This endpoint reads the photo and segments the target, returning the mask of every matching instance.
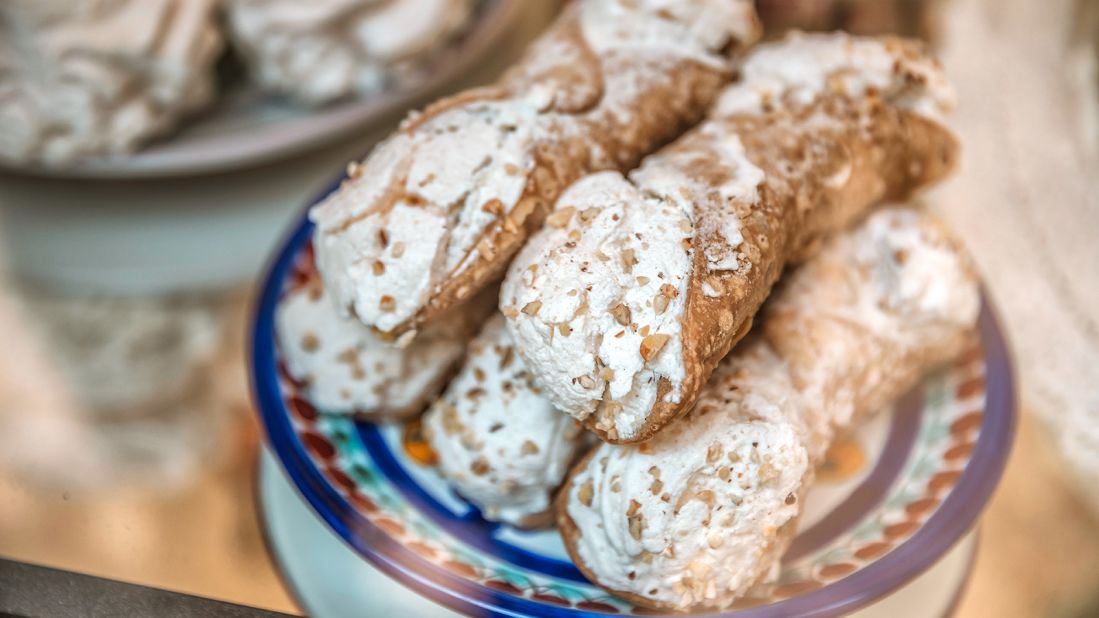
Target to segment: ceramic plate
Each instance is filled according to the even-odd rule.
[[[334,532],[379,569],[428,598],[459,611],[481,615],[564,617],[643,613],[586,581],[568,558],[556,531],[529,532],[485,521],[476,509],[452,492],[433,469],[417,462],[418,433],[414,425],[373,425],[326,413],[311,406],[281,370],[272,317],[279,297],[303,266],[312,226],[302,220],[279,254],[266,279],[255,315],[252,365],[254,394],[272,448],[299,491]],[[743,617],[841,615],[883,598],[930,567],[972,528],[1004,468],[1014,431],[1014,407],[1011,371],[999,328],[986,301],[980,315],[980,344],[952,365],[936,372],[895,405],[833,447],[807,500],[800,531],[784,561],[778,581],[725,614]]]
[[[443,85],[446,81],[471,69],[510,28],[522,4],[516,0],[479,0],[474,18],[466,31],[450,48],[440,51],[419,76],[399,88],[315,109],[297,105],[283,97],[263,93],[246,86],[231,89],[210,109],[183,124],[181,130],[169,139],[157,141],[131,155],[87,160],[63,168],[32,166],[0,158],[0,167],[41,176],[76,178],[118,179],[179,176],[228,171],[281,158],[321,146],[390,115],[404,110],[413,102]]]

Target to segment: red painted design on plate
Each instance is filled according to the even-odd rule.
[[[865,561],[877,558],[889,551],[892,547],[891,543],[881,542],[877,542],[866,545],[856,550],[853,554],[859,559]]]
[[[405,533],[405,527],[398,521],[386,518],[377,518],[374,523],[392,536],[403,536]]]
[[[335,457],[336,451],[332,444],[322,436],[313,432],[304,430],[299,433],[302,443],[314,454],[323,460],[327,461]]]

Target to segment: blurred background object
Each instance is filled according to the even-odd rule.
[[[948,6],[942,59],[962,101],[954,125],[964,145],[962,171],[942,190],[943,218],[961,232],[978,261],[1012,338],[1025,407],[1043,420],[1062,459],[1065,477],[1077,481],[1077,498],[1088,503],[1099,521],[1099,392],[1099,245],[1095,240],[1099,225],[1099,106],[1096,58],[1099,44],[1099,5],[1087,0],[1036,2],[953,1]]]
[[[307,104],[321,104],[354,94],[373,94],[412,78],[423,66],[430,55],[451,40],[456,32],[468,22],[474,9],[474,0],[403,0],[397,3],[378,0],[315,0],[304,3],[297,0],[225,0],[226,22],[231,43],[244,59],[249,75],[262,89],[288,94]]]
[[[87,0],[75,3],[56,0],[11,0],[0,5],[0,155],[14,162],[31,161],[56,167],[82,157],[129,153],[151,138],[171,131],[178,120],[208,104],[214,98],[214,63],[222,49],[222,35],[217,25],[218,0]]]
[[[0,555],[285,611],[295,607],[268,560],[252,503],[255,456],[262,437],[252,417],[243,360],[251,287],[268,252],[306,202],[345,166],[390,130],[403,111],[443,91],[489,81],[555,12],[556,0],[476,0],[468,22],[435,0],[409,1],[429,37],[392,27],[384,33],[410,37],[386,42],[397,78],[336,69],[306,84],[300,65],[277,63],[280,49],[303,37],[318,58],[331,54],[335,65],[374,55],[340,24],[370,24],[367,15],[405,0],[332,0],[306,5],[285,0],[229,0],[229,35],[209,30],[211,0],[188,3],[186,11],[167,17],[172,0],[82,0],[75,5],[109,26],[59,17],[63,0],[0,1],[0,254],[0,328],[7,335],[0,375]],[[770,35],[792,28],[920,35],[938,49],[959,93],[960,107],[953,123],[964,143],[963,169],[935,201],[951,205],[941,213],[974,251],[1014,344],[1026,415],[1004,483],[983,520],[979,559],[958,616],[1095,616],[1099,601],[1094,572],[1099,571],[1099,330],[1099,42],[1099,2],[1080,0],[758,0]],[[188,40],[112,40],[101,33],[125,31],[138,4],[142,17],[187,33]],[[93,51],[115,44],[146,59],[133,83]],[[37,100],[72,70],[72,104]],[[40,163],[76,154],[127,152],[162,134],[140,151],[48,167]],[[316,109],[265,91],[300,86],[302,100],[337,99]],[[185,118],[191,100],[205,100],[211,79],[220,94],[203,113]],[[35,75],[14,59],[33,57],[53,69]],[[224,36],[243,51],[217,57]],[[79,59],[58,63],[54,56],[75,48]],[[304,26],[288,5],[309,13]],[[406,49],[429,54],[407,62]],[[41,145],[65,136],[67,147]],[[150,103],[165,95],[180,105]]]

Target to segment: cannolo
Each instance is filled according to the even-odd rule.
[[[692,406],[717,363],[750,328],[753,317],[787,263],[810,255],[824,234],[847,227],[882,201],[902,199],[945,176],[956,159],[956,141],[936,118],[953,103],[939,66],[911,42],[835,35],[799,35],[757,48],[745,58],[740,80],[725,90],[709,120],[646,160],[627,178],[615,171],[592,174],[566,190],[544,226],[517,255],[503,284],[500,303],[518,350],[552,402],[612,443],[644,441]]]
[[[460,359],[468,342],[482,321],[494,308],[491,292],[482,293],[476,301],[468,304],[450,320],[434,325],[413,341],[384,342],[365,325],[339,313],[316,271],[306,267],[299,280],[281,299],[276,311],[276,334],[286,374],[302,386],[306,398],[315,406],[327,412],[353,414],[369,420],[394,420],[415,415],[440,391]]]
[[[129,155],[154,138],[173,132],[184,118],[208,106],[216,96],[217,78],[215,68],[224,46],[219,24],[220,3],[216,0],[7,0],[0,2],[0,158],[13,162],[64,168],[81,159]]]
[[[726,51],[751,43],[758,36],[758,23],[749,0],[581,0],[571,3],[522,60],[492,86],[468,91],[441,101],[412,116],[360,164],[352,163],[344,185],[312,211],[319,268],[339,309],[393,338],[466,301],[501,275],[509,261],[566,186],[592,170],[625,169],[699,119],[728,78]]]
[[[601,444],[573,469],[558,502],[558,522],[571,558],[592,581],[640,606],[662,609],[725,608],[771,573],[793,535],[803,499],[814,470],[835,435],[914,386],[924,371],[961,353],[969,341],[979,308],[977,279],[968,261],[943,229],[914,210],[892,209],[875,214],[856,231],[831,241],[820,254],[792,274],[766,310],[761,331],[722,362],[692,411],[648,442],[637,445]]]
[[[421,74],[424,67],[467,24],[475,5],[471,0],[288,0],[227,0],[224,4],[227,33],[232,44],[246,63],[253,79],[264,89],[290,94],[301,102],[321,104],[353,94],[370,94],[409,83],[409,78]]]
[[[425,416],[424,427],[428,441],[438,455],[440,472],[460,494],[478,506],[486,519],[530,528],[550,525],[553,521],[552,498],[588,437],[588,433],[572,418],[559,412],[544,398],[514,351],[502,317],[497,315],[489,321],[482,332],[470,345],[464,366]]]

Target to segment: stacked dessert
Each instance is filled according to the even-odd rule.
[[[728,607],[770,576],[792,538],[815,468],[834,439],[914,386],[926,371],[959,355],[972,337],[979,305],[977,276],[957,241],[928,215],[903,203],[952,171],[958,146],[942,120],[953,99],[939,66],[912,41],[801,33],[754,48],[760,26],[749,0],[579,0],[570,4],[518,65],[491,86],[458,94],[413,114],[363,162],[353,163],[341,187],[311,211],[316,269],[305,274],[279,307],[278,336],[290,373],[322,409],[374,419],[416,416],[430,400],[423,424],[442,476],[487,518],[522,527],[557,525],[573,561],[593,582],[640,606],[664,610]]]

